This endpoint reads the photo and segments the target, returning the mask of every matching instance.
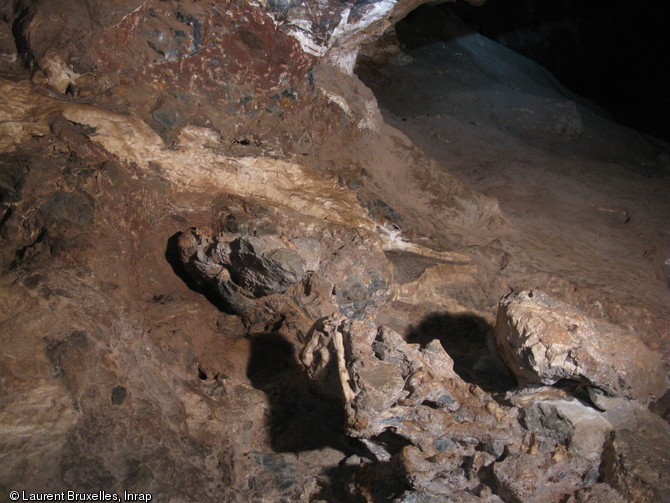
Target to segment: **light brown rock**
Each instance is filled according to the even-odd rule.
[[[507,295],[500,300],[495,337],[496,345],[501,357],[521,383],[538,384],[554,384],[561,380],[579,381],[592,388],[597,394],[602,393],[609,396],[620,396],[646,403],[664,393],[668,386],[659,355],[649,350],[638,338],[614,325],[590,318],[577,309],[539,291],[526,291]]]

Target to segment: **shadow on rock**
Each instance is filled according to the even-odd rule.
[[[292,344],[281,333],[250,334],[251,352],[247,368],[247,376],[254,387],[266,393],[270,406],[270,429],[272,449],[277,452],[297,452],[327,447],[335,448],[344,452],[352,451],[343,433],[344,417],[344,407],[340,401],[318,397],[310,390],[308,378],[299,364]]]
[[[200,285],[191,278],[180,259],[178,244],[180,236],[184,233],[180,231],[170,237],[167,242],[165,252],[165,258],[172,268],[174,273],[186,284],[189,289],[206,297],[208,301],[221,311],[230,314],[234,314],[228,305],[226,305],[219,295],[206,286]]]
[[[407,490],[408,486],[404,483],[403,476],[394,461],[373,463],[363,462],[359,464],[351,463],[354,457],[336,467],[327,470],[321,475],[327,482],[321,489],[317,496],[319,500],[331,503],[386,503],[394,500]]]
[[[466,382],[476,384],[486,391],[491,392],[503,392],[515,388],[515,382],[510,375],[497,364],[488,347],[487,340],[489,333],[494,329],[488,322],[479,316],[470,314],[430,313],[418,325],[410,327],[406,335],[407,342],[419,344],[423,347],[435,339],[440,341],[444,349],[454,362],[454,371]]]

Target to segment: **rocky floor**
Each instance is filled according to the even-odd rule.
[[[2,79],[0,163],[0,324],[2,389],[0,395],[0,489],[3,502],[10,491],[148,493],[157,501],[566,502],[667,501],[670,436],[667,399],[670,315],[667,152],[634,132],[611,124],[577,101],[540,69],[477,36],[397,55],[385,66],[369,62],[358,70],[377,98],[355,78],[325,64],[314,71],[315,93],[307,111],[315,138],[307,149],[289,154],[266,150],[261,139],[232,142],[213,128],[189,126],[162,135],[138,117],[35,91],[23,75]],[[270,127],[254,132],[260,138],[278,133]]]

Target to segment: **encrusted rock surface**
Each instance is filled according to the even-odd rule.
[[[298,309],[302,318],[313,321],[336,310],[349,317],[357,319],[372,318],[386,300],[390,298],[391,268],[381,248],[379,236],[362,230],[333,225],[316,224],[298,213],[267,204],[246,202],[242,206],[240,197],[223,195],[216,200],[214,227],[216,234],[198,229],[190,229],[180,234],[176,243],[180,259],[190,279],[220,298],[225,308],[248,319],[258,316],[282,315],[282,311]]]
[[[501,462],[494,465],[493,472],[496,482],[500,488],[500,494],[505,501],[536,503],[547,501],[556,501],[571,493],[583,484],[583,479],[591,465],[586,461],[559,448],[552,454],[542,454],[528,453],[511,455]]]
[[[569,497],[576,501],[595,501],[609,493],[615,501],[621,498],[619,492],[595,486],[602,476],[618,491],[636,499],[651,486],[659,487],[648,478],[634,479],[628,466],[612,460],[637,458],[632,453],[620,454],[634,443],[621,441],[627,434],[624,425],[645,424],[643,420],[621,419],[640,406],[625,400],[608,416],[557,388],[519,390],[508,394],[502,405],[476,386],[465,382],[453,371],[453,362],[436,340],[423,347],[405,342],[395,331],[366,322],[351,320],[339,314],[319,321],[309,330],[301,357],[316,392],[342,402],[345,413],[345,433],[364,442],[372,458],[381,463],[389,463],[413,491],[393,501],[410,501],[421,493],[423,498],[470,498],[474,501],[488,501],[482,486],[493,488],[497,496],[490,495],[491,501],[530,502],[564,501]],[[668,458],[654,454],[664,450],[661,445],[649,454],[652,458],[639,463],[631,461],[634,466],[654,466],[653,474],[667,465]],[[668,425],[657,419],[650,428],[663,438],[670,433]]]
[[[219,131],[232,146],[246,145],[255,148],[290,151],[305,139],[307,122],[313,122],[306,105],[318,98],[314,83],[313,67],[321,60],[351,74],[359,47],[363,41],[378,34],[421,2],[416,0],[336,1],[279,2],[213,1],[194,3],[132,0],[90,3],[75,1],[4,2],[2,15],[13,32],[16,43],[7,35],[7,66],[15,69],[20,61],[29,69],[32,81],[41,89],[81,103],[96,103],[115,111],[136,113],[169,143],[178,141],[178,131],[188,124],[212,127]],[[278,127],[287,120],[295,130],[285,129],[279,138],[268,138],[267,129]],[[336,106],[346,108],[349,97],[327,94]]]
[[[545,400],[536,398],[533,403],[522,408],[522,422],[525,428],[532,432],[537,432],[549,437],[554,437],[557,442],[564,445],[577,454],[592,461],[597,462],[600,458],[606,438],[614,427],[607,419],[592,408],[575,399],[560,398]]]
[[[606,484],[595,484],[590,488],[579,491],[568,499],[566,503],[605,503],[609,502],[614,503],[623,503],[627,501],[624,497],[610,486]]]

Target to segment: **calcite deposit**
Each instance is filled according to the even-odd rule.
[[[668,288],[667,183],[655,145],[596,116],[532,64],[475,35],[413,51],[397,38],[394,26],[423,0],[203,0],[13,0],[0,3],[0,415],[0,502],[18,492],[39,501],[48,493],[76,492],[82,496],[140,494],[164,502],[438,502],[537,503],[660,502],[669,497],[668,348],[670,292]]]

